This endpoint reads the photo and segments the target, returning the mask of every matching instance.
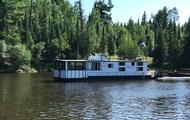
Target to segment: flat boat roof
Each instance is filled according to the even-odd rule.
[[[103,60],[102,61],[98,60],[77,60],[71,59],[72,60],[67,59],[69,60],[59,59],[55,61],[66,62],[94,62],[92,61],[97,62],[133,62],[138,61],[147,62],[149,61],[143,60],[105,60],[107,61]]]

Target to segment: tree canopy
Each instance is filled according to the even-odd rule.
[[[181,68],[190,67],[190,55],[188,52],[190,48],[190,20],[186,23],[182,25],[178,24],[179,16],[177,8],[168,9],[167,6],[161,9],[148,20],[146,12],[142,13],[142,17],[141,22],[135,21],[131,18],[127,23],[113,23],[111,15],[111,10],[115,8],[111,0],[106,1],[100,0],[95,1],[94,6],[91,12],[88,16],[84,15],[84,12],[81,0],[77,1],[73,7],[67,0],[0,0],[0,70],[15,71],[23,66],[33,67],[37,69],[48,69],[53,67],[53,64],[56,59],[68,59],[85,58],[91,53],[101,53],[107,56],[117,55],[123,58],[127,58],[131,59],[136,57],[139,55],[153,57],[153,66],[161,68]],[[142,47],[138,46],[139,41],[143,41],[146,45],[146,47]]]

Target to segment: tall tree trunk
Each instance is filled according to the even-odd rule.
[[[31,30],[32,24],[32,14],[33,4],[33,0],[30,1],[29,16],[29,27]]]
[[[80,51],[79,53],[80,46],[79,43],[80,45],[80,40],[79,27],[79,20],[77,18],[77,29],[76,38],[75,38],[77,41],[77,59],[79,59],[80,54],[79,56]]]

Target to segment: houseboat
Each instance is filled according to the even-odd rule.
[[[128,60],[110,60],[108,59],[104,56],[100,54],[93,54],[95,55],[90,55],[87,60],[58,60],[55,62],[54,75],[55,80],[72,81],[86,80],[88,79],[89,81],[94,79],[97,80],[102,79],[106,80],[117,79],[123,80],[124,79],[151,79],[156,77],[156,75],[154,71],[150,71],[148,68],[148,62],[144,60],[140,59]]]

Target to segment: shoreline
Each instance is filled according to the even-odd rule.
[[[171,69],[159,70],[160,75],[163,77],[190,77],[190,68],[186,68],[188,69]]]
[[[158,75],[161,77],[190,77],[190,68],[186,69],[175,69],[173,70],[165,69],[164,70],[154,69],[158,71]],[[52,70],[42,69],[44,70],[39,70],[32,68],[28,69],[30,70],[25,70],[19,69],[15,71],[1,70],[0,71],[1,75],[3,73],[7,74],[5,73],[30,73],[28,74],[32,73],[30,74],[37,73],[48,73],[52,72]]]
[[[44,73],[51,73],[51,71],[44,71],[30,72],[1,72],[0,70],[0,74],[31,74]]]
[[[51,72],[50,70],[45,70],[47,69],[42,70],[38,70],[34,68],[31,68],[26,70],[20,69],[19,69],[15,71],[4,70],[0,70],[0,73],[6,73],[4,74],[9,73],[38,73]]]

